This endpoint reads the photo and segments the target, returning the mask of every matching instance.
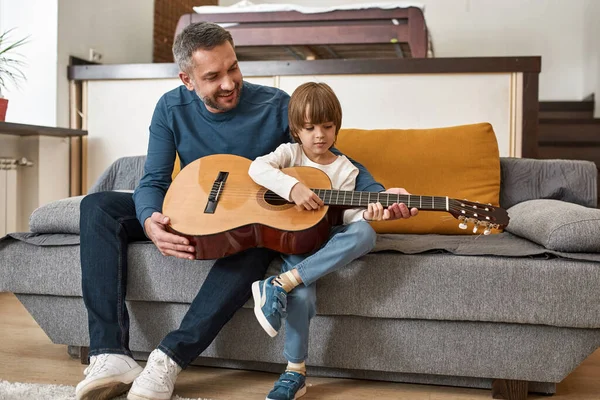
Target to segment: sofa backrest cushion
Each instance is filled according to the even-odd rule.
[[[457,199],[465,199],[485,204],[499,205],[500,179],[500,163],[497,139],[490,123],[481,123],[461,126],[427,129],[397,129],[377,130],[343,129],[339,133],[336,146],[343,153],[361,163],[370,171],[374,178],[387,188],[402,187],[412,194],[430,196],[446,196]],[[474,234],[472,229],[459,229],[457,220],[447,213],[434,211],[421,211],[418,216],[407,220],[372,223],[377,233],[407,233]]]
[[[598,202],[597,191],[597,167],[592,161],[554,159],[548,160],[513,158],[501,157],[501,181],[500,206],[507,209],[521,202],[536,199],[548,199],[559,200],[588,207],[596,207]]]

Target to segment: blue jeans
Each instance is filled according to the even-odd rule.
[[[376,233],[367,222],[361,221],[346,225],[332,227],[329,240],[318,250],[312,254],[296,255],[282,255],[284,262],[282,266],[282,273],[296,268],[303,282],[287,294],[287,314],[285,335],[284,355],[289,362],[299,363],[305,361],[308,355],[308,346],[310,321],[316,313],[316,282],[319,278],[344,266],[372,250],[375,245]]]
[[[128,244],[135,241],[148,240],[136,216],[132,193],[101,192],[85,196],[80,205],[80,249],[83,299],[88,312],[88,318],[91,356],[106,353],[132,355],[129,346],[129,317],[125,303],[127,284],[127,254]],[[263,278],[270,263],[278,253],[265,249],[251,249],[216,261],[184,317],[178,329],[169,333],[158,346],[184,369],[207,348],[221,329],[237,310],[242,307],[251,296],[251,283]]]

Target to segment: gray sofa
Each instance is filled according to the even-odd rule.
[[[490,388],[496,398],[525,399],[527,392],[554,393],[556,385],[600,346],[600,219],[596,189],[597,172],[594,163],[558,160],[550,161],[501,158],[501,205],[508,210],[512,220],[505,233],[487,236],[380,235],[374,251],[318,282],[318,314],[313,321],[308,362],[309,374],[353,378]],[[29,233],[14,233],[0,239],[0,291],[13,291],[54,343],[65,344],[75,356],[88,344],[87,316],[81,296],[79,253],[79,196],[45,205],[32,213]],[[190,261],[163,257],[150,241],[129,245],[129,280],[127,298],[131,319],[131,349],[143,360],[167,332],[176,328],[211,266],[212,261]],[[282,355],[283,334],[271,340],[255,321],[250,302],[239,311],[195,364],[280,372],[285,361]],[[144,157],[118,159],[89,191],[133,189],[141,176]],[[279,264],[274,262],[269,273],[277,271]]]

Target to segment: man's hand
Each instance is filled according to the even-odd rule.
[[[312,191],[306,186],[299,181],[292,189],[290,195],[292,201],[296,204],[299,209],[314,210],[318,209],[324,205],[323,201]]]
[[[405,219],[418,215],[419,210],[416,208],[412,208],[409,210],[407,206],[403,203],[394,203],[386,209],[390,214],[388,220]],[[406,195],[411,194],[403,188],[390,188],[383,193],[388,193]]]
[[[189,241],[184,237],[166,232],[166,226],[169,222],[169,218],[166,216],[158,212],[154,212],[151,217],[147,218],[144,223],[144,226],[146,234],[164,256],[174,256],[178,258],[190,259],[191,260],[195,259],[195,248],[189,245]]]

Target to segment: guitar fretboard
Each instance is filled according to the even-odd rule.
[[[388,207],[395,203],[402,203],[406,204],[408,208],[416,208],[424,210],[441,211],[447,211],[449,207],[448,204],[449,199],[446,197],[434,196],[402,195],[380,192],[369,192],[349,191],[322,189],[310,189],[321,198],[326,205],[354,207],[367,207],[369,203],[373,203],[380,202],[384,207]]]

